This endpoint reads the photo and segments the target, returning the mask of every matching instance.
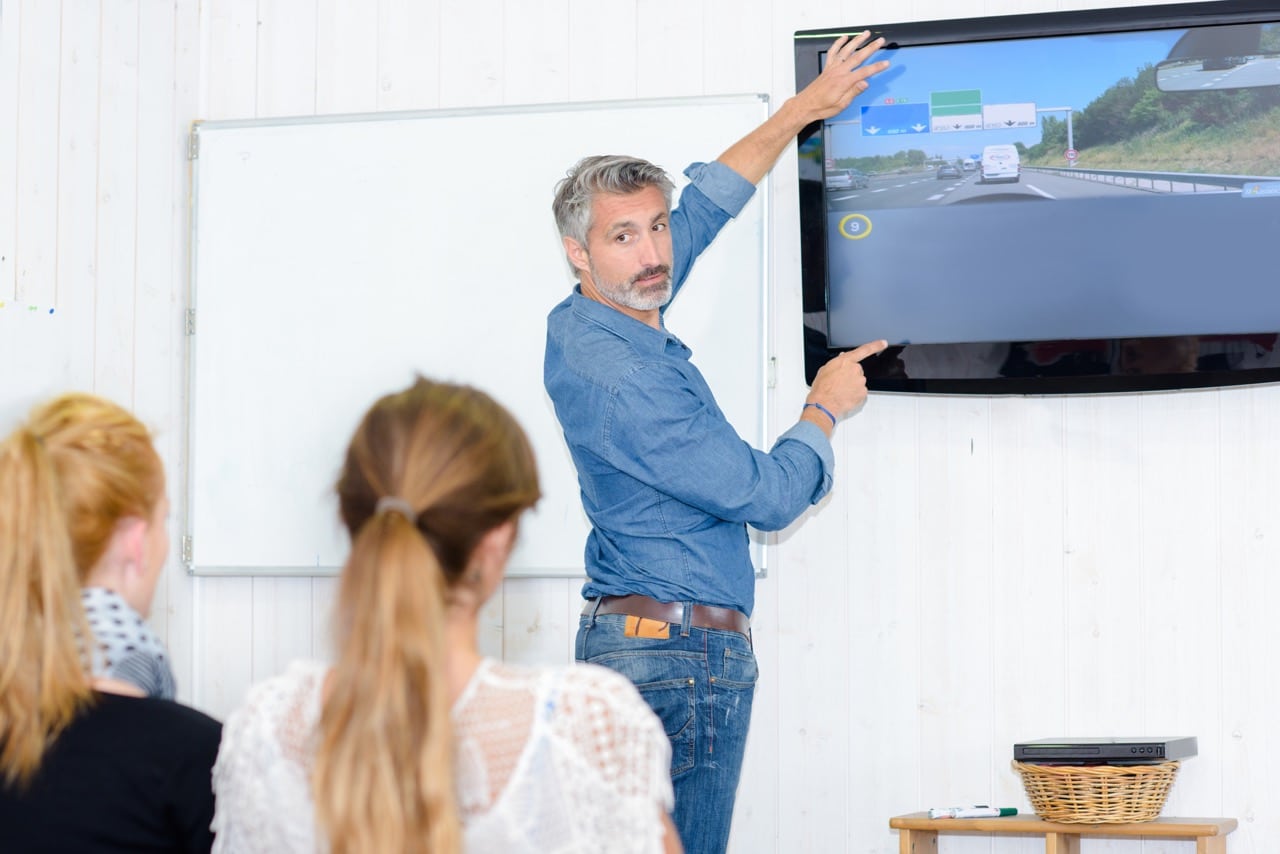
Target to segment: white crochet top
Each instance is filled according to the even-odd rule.
[[[629,681],[613,671],[587,664],[558,668],[522,668],[484,659],[453,708],[457,792],[468,852],[609,852],[644,854],[663,851],[661,813],[672,810],[673,792],[669,775],[670,745],[658,720]],[[318,836],[309,786],[326,664],[308,661],[291,663],[285,673],[252,687],[245,703],[227,719],[213,776],[216,800],[214,853],[327,852],[327,842]]]

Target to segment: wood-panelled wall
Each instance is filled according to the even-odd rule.
[[[1271,730],[1278,704],[1274,568],[1280,564],[1280,388],[1080,398],[930,398],[878,395],[837,433],[838,479],[834,494],[778,538],[753,622],[762,672],[732,844],[733,852],[896,852],[887,817],[932,805],[974,801],[1027,806],[1009,762],[1015,740],[1054,735],[1195,734],[1201,754],[1184,764],[1166,813],[1239,817],[1229,852],[1259,854],[1280,848],[1280,791],[1269,770],[1280,758],[1280,737]],[[0,414],[7,423],[39,397],[70,387],[92,389],[133,407],[157,432],[175,496],[183,483],[189,174],[184,145],[192,120],[768,91],[776,104],[793,91],[791,35],[798,28],[1121,4],[998,0],[0,0],[0,303]],[[251,685],[297,656],[324,655],[333,578],[189,578],[174,559],[167,569],[152,617],[173,651],[184,699],[222,717]],[[486,609],[485,649],[514,662],[559,662],[569,659],[579,600],[575,580],[511,580]],[[795,167],[788,153],[772,176],[773,335],[780,379],[771,424],[774,435],[792,422],[803,398]],[[1088,852],[1191,854],[1190,841],[1086,841]],[[945,839],[946,853],[1043,851],[1038,840]],[[522,282],[513,258],[512,281],[548,290],[548,308],[569,282]],[[477,251],[493,247],[500,231],[477,222]],[[550,217],[539,202],[526,215]]]

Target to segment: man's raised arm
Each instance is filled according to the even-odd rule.
[[[758,183],[771,169],[783,151],[805,126],[812,122],[838,114],[850,104],[855,96],[867,88],[866,79],[888,68],[888,60],[863,65],[884,43],[883,37],[870,42],[870,33],[865,31],[853,36],[842,36],[835,40],[827,54],[827,61],[820,75],[800,92],[785,101],[777,112],[756,129],[737,142],[719,156],[718,160],[752,183]]]

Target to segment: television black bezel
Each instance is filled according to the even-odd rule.
[[[1272,0],[1209,0],[1202,2],[1005,15],[822,28],[795,31],[794,43],[797,92],[815,78],[821,70],[821,57],[837,36],[869,30],[873,38],[884,36],[888,47],[991,41],[1197,27],[1244,23],[1280,23],[1280,6]],[[870,390],[923,393],[998,395],[1090,394],[1203,388],[1280,382],[1280,366],[1230,370],[1208,368],[1185,373],[1004,376],[985,378],[906,378],[877,372],[900,354],[901,346],[891,346],[882,354],[864,361]],[[800,200],[800,229],[803,314],[827,313],[827,243],[825,201],[813,204],[814,197],[825,200],[822,182],[798,176]],[[825,331],[804,323],[805,382],[812,383],[819,367],[848,348],[829,347]],[[1079,354],[1095,354],[1101,347],[1115,353],[1120,339],[1079,339]],[[796,139],[801,145],[822,130],[822,121],[805,126]],[[1223,336],[1204,336],[1216,342]],[[1268,330],[1259,330],[1258,335],[1273,334]]]

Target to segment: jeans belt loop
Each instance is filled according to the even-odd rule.
[[[693,612],[693,603],[687,601],[682,603],[681,637],[690,637],[690,629]]]
[[[597,596],[593,601],[590,608],[590,612],[588,616],[588,627],[594,627],[596,620],[596,613],[600,606],[603,600],[603,596]]]

